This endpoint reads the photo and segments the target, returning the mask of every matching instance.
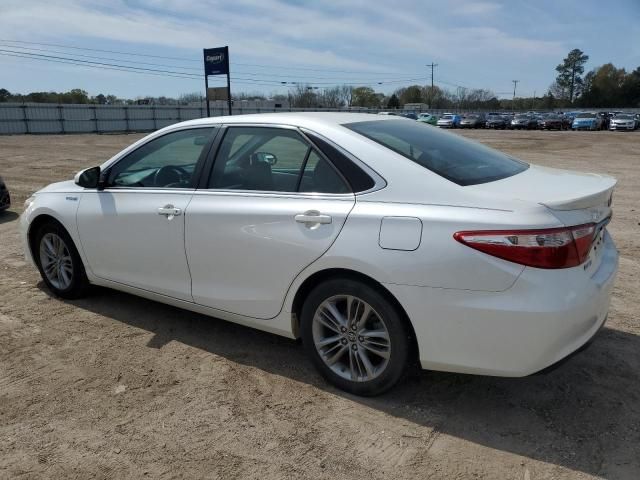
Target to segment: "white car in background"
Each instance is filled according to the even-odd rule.
[[[609,130],[613,131],[616,130],[623,130],[632,131],[636,129],[636,120],[633,114],[618,114],[614,117],[610,119]]]
[[[146,136],[101,165],[81,171],[74,180],[51,184],[27,200],[21,223],[26,256],[36,264],[48,289],[63,298],[84,296],[90,284],[101,285],[292,338],[300,337],[322,376],[342,389],[361,395],[379,394],[395,384],[414,360],[426,369],[515,377],[528,375],[548,367],[586,344],[605,323],[619,256],[607,229],[615,180],[605,176],[564,171],[530,165],[462,137],[397,117],[346,113],[287,113],[208,118],[176,124]]]

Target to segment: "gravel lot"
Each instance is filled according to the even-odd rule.
[[[49,296],[36,272],[25,264],[17,233],[18,214],[27,195],[48,183],[69,178],[78,170],[101,162],[142,135],[0,136],[0,172],[12,192],[14,207],[0,216],[0,478],[249,478],[450,479],[454,478],[537,479],[589,478],[640,479],[640,230],[640,133],[471,131],[463,133],[535,164],[607,173],[620,179],[614,198],[614,218],[609,228],[621,252],[620,270],[607,326],[590,348],[552,372],[521,379],[504,379],[417,371],[402,385],[380,398],[360,399],[336,390],[322,382],[296,342],[105,289],[97,289],[87,300],[65,301]]]

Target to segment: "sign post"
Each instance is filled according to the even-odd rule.
[[[227,85],[226,90],[228,106],[228,114],[232,115],[232,108],[230,86],[229,57],[228,50],[228,46],[203,50],[204,64],[205,86],[206,96],[207,116],[210,117],[210,107],[209,102],[210,96],[209,92],[208,79],[208,75],[221,75],[226,74],[227,78]]]

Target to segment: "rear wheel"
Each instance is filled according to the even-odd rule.
[[[301,331],[304,344],[315,365],[326,380],[344,390],[359,395],[369,396],[381,394],[397,383],[405,371],[408,363],[410,343],[405,324],[400,314],[384,294],[364,283],[349,279],[335,279],[320,284],[309,294],[302,308],[301,321]]]
[[[54,222],[49,222],[40,227],[36,234],[33,246],[33,251],[36,262],[44,282],[54,294],[63,298],[72,299],[81,297],[86,294],[89,284],[82,261],[71,238],[62,226]]]

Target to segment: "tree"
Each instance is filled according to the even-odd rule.
[[[411,86],[404,88],[397,89],[395,93],[398,97],[402,106],[408,103],[422,103],[423,98],[422,91],[422,87],[418,85],[411,85]]]
[[[8,102],[12,95],[11,94],[7,89],[1,88],[0,91],[0,102]]]
[[[182,104],[201,103],[205,100],[204,96],[199,92],[190,92],[192,93],[187,93],[181,94],[179,98],[179,102]]]
[[[350,85],[342,85],[340,88],[340,94],[342,102],[342,103],[348,107],[352,107],[353,93],[353,87]]]
[[[336,87],[327,88],[323,89],[319,95],[318,94],[318,99],[322,107],[329,108],[338,108],[344,105],[341,91],[341,87],[336,86]]]
[[[621,88],[621,95],[627,106],[636,108],[640,107],[640,66],[627,75]]]
[[[352,105],[357,106],[373,108],[379,108],[381,99],[379,94],[378,94],[370,87],[363,87],[355,87],[352,92]]]
[[[396,94],[392,94],[387,103],[387,108],[392,109],[396,109],[400,107],[400,102]]]
[[[568,99],[571,104],[577,96],[579,96],[583,82],[581,75],[584,73],[584,66],[589,58],[585,53],[578,49],[573,49],[563,61],[563,63],[559,64],[556,68],[558,75],[555,82],[562,88],[566,89],[568,93]]]
[[[585,106],[596,107],[622,107],[627,106],[628,99],[624,98],[623,93],[623,87],[627,78],[627,74],[624,68],[618,69],[613,64],[609,63],[589,72],[585,77],[584,92],[580,103]]]
[[[105,95],[101,93],[94,97],[94,101],[101,105],[107,103],[107,99]]]
[[[290,102],[293,107],[300,108],[309,108],[316,107],[318,103],[317,95],[312,86],[308,85],[297,84],[290,93],[291,94],[291,98]]]

